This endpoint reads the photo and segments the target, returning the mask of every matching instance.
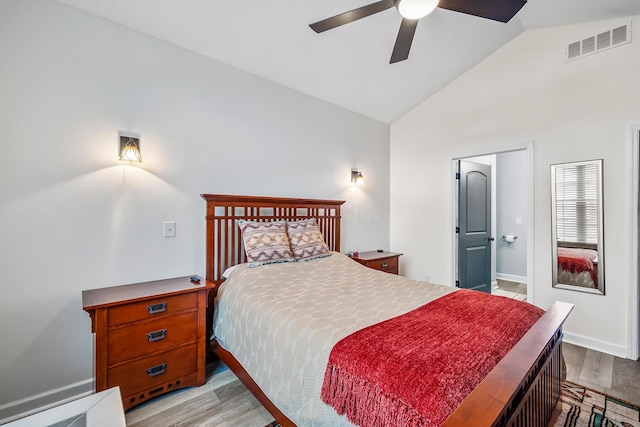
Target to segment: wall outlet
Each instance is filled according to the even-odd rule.
[[[169,238],[177,236],[176,235],[176,225],[175,221],[165,221],[163,225],[163,231],[164,231],[163,235],[165,238]]]

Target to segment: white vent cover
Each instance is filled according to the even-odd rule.
[[[569,44],[565,53],[567,61],[569,61],[618,46],[631,42],[631,21],[626,24],[584,39]]]

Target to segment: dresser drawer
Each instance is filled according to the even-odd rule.
[[[190,309],[197,309],[197,293],[170,296],[126,304],[110,308],[108,315],[108,327],[141,320],[158,318],[171,315],[178,312]]]
[[[391,273],[397,274],[398,270],[398,261],[397,256],[393,258],[388,258],[384,259],[367,261],[365,265],[371,268]]]
[[[127,396],[188,374],[197,371],[197,360],[196,343],[183,347],[118,366],[109,369],[107,375],[107,388],[119,385],[123,396]]]
[[[142,322],[108,331],[107,347],[108,365],[155,352],[168,350],[197,339],[198,313],[194,311],[175,316],[166,316],[151,322]]]

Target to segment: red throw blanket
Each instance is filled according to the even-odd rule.
[[[440,426],[448,417],[526,332],[544,314],[541,309],[524,302],[467,290],[458,290],[410,312],[355,332],[338,342],[331,351],[321,393],[321,399],[353,423],[362,426]]]

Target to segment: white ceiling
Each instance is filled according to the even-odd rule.
[[[66,0],[59,1],[265,78],[386,123],[393,122],[523,31],[544,27],[640,15],[640,0],[530,0],[510,22],[505,24],[441,9],[422,19],[418,26],[408,60],[390,65],[389,61],[401,19],[395,8],[320,34],[313,32],[307,24],[371,3],[375,0]]]

